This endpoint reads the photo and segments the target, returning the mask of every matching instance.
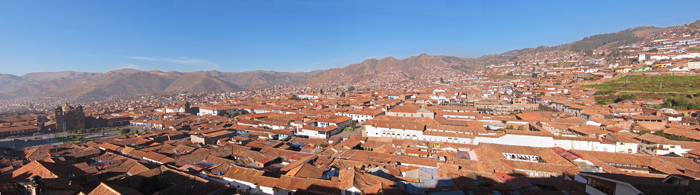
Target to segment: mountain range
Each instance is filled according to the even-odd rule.
[[[203,71],[186,73],[173,71],[166,72],[158,71],[144,71],[133,69],[120,69],[104,73],[75,72],[71,71],[55,72],[44,72],[30,73],[20,76],[5,74],[0,74],[0,99],[9,99],[17,97],[41,97],[45,96],[68,97],[74,97],[78,99],[95,99],[128,94],[145,94],[195,92],[232,92],[250,89],[263,88],[278,85],[290,85],[321,71],[303,72],[286,72],[264,71],[233,72]]]
[[[425,78],[438,71],[468,71],[494,64],[500,64],[518,60],[518,56],[540,52],[553,51],[565,51],[578,52],[584,55],[589,55],[596,49],[614,49],[624,45],[648,43],[655,39],[659,39],[672,34],[691,34],[700,32],[700,20],[692,23],[681,26],[674,26],[663,28],[643,26],[612,33],[594,35],[575,42],[554,46],[542,46],[535,48],[527,48],[505,52],[500,54],[483,55],[477,58],[462,58],[450,56],[432,56],[424,54],[400,60],[391,57],[387,57],[379,60],[375,59],[369,59],[357,64],[353,64],[340,68],[329,69],[315,75],[306,78],[299,82],[304,84],[323,83],[327,86],[331,85],[355,83],[373,80],[377,82],[385,81],[381,77],[389,75],[395,75],[393,81],[399,81],[406,79]]]
[[[571,51],[586,54],[598,49],[613,49],[619,46],[639,43],[670,34],[690,31],[696,33],[700,27],[700,20],[687,25],[662,28],[644,26],[606,34],[594,35],[575,42],[550,47],[544,46],[514,50],[499,54],[487,55],[476,58],[464,58],[449,56],[434,56],[423,54],[399,60],[393,57],[388,57],[381,59],[369,59],[357,64],[353,64],[340,68],[307,72],[281,72],[269,71],[225,72],[215,71],[181,72],[144,71],[133,69],[123,69],[102,73],[64,71],[60,72],[36,72],[19,76],[7,74],[0,74],[0,99],[9,99],[19,97],[33,97],[54,96],[98,99],[117,95],[195,92],[224,92],[263,88],[279,85],[306,84],[351,84],[365,82],[390,82],[420,79],[432,79],[437,75],[458,71],[468,71],[492,64],[499,64],[515,60],[522,55],[546,51]]]
[[[454,71],[459,68],[465,69],[465,70],[482,67],[481,65],[474,63],[474,59],[449,56],[434,56],[422,54],[417,56],[413,56],[400,60],[392,57],[388,57],[381,59],[369,59],[357,64],[352,64],[342,68],[329,69],[300,81],[300,83],[304,84],[323,83],[344,85],[345,84],[369,82],[386,82],[421,79],[426,79],[445,72]]]

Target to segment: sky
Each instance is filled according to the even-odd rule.
[[[178,0],[166,1],[0,1],[0,73],[22,75],[31,72],[61,71],[102,72],[123,68],[189,72],[203,70],[238,72],[255,70],[294,71],[309,71],[342,67],[372,58],[380,59],[390,56],[400,59],[421,54],[472,57],[543,45],[553,46],[572,42],[591,35],[615,32],[639,26],[651,26],[664,27],[687,24],[700,19],[700,12],[691,7],[700,7],[700,1],[545,1],[455,1],[441,0],[363,1],[258,0],[244,1],[231,0],[191,1]]]

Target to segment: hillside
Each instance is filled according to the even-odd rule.
[[[572,43],[559,46],[557,49],[562,50],[568,50],[576,52],[583,52],[587,51],[591,52],[596,49],[610,49],[615,48],[619,46],[636,43],[646,39],[648,37],[644,37],[660,32],[661,28],[651,27],[646,26],[644,27],[640,27],[629,29],[622,31],[613,33],[601,34],[583,38],[582,40],[578,41]]]
[[[329,69],[318,74],[307,78],[300,82],[303,84],[326,84],[330,85],[337,84],[345,85],[343,84],[367,83],[371,82],[392,83],[407,80],[434,80],[436,76],[444,73],[453,72],[457,69],[469,69],[476,68],[472,59],[449,56],[433,56],[425,54],[420,54],[422,55],[409,57],[401,60],[391,57],[387,57],[380,60],[374,59],[369,59],[357,64],[352,64],[342,68]]]
[[[22,78],[21,77],[9,74],[0,74],[0,92],[10,91],[16,89],[29,83],[29,82]]]
[[[186,73],[174,71],[165,72],[157,71],[144,71],[133,69],[120,69],[102,73],[96,73],[65,71],[61,72],[45,72],[29,73],[22,76],[7,74],[0,74],[0,99],[9,99],[17,97],[46,97],[51,96],[85,98],[102,98],[116,95],[133,94],[176,93],[187,91],[191,92],[238,91],[248,88],[254,89],[280,85],[287,85],[294,84],[309,76],[319,73],[321,71],[301,72],[251,71],[247,72],[224,72],[214,71]]]
[[[434,56],[423,54],[399,60],[393,57],[388,57],[381,59],[368,59],[359,63],[340,68],[307,72],[287,72],[265,71],[231,72],[210,71],[187,73],[180,72],[142,71],[134,69],[123,69],[102,73],[76,72],[71,71],[30,73],[20,76],[5,74],[0,75],[0,98],[57,96],[72,97],[92,97],[97,98],[128,94],[171,93],[189,91],[236,91],[244,89],[257,89],[280,85],[304,84],[331,87],[342,85],[382,85],[389,86],[404,82],[426,84],[438,81],[442,78],[459,79],[461,73],[484,68],[490,65],[514,65],[520,63],[528,63],[533,64],[550,63],[555,60],[568,63],[574,56],[572,64],[592,57],[591,52],[604,49],[609,52],[610,61],[619,60],[621,55],[634,55],[634,52],[623,54],[618,47],[636,44],[637,47],[658,44],[653,40],[668,39],[680,34],[697,33],[700,26],[700,20],[690,24],[665,28],[644,26],[611,33],[595,35],[570,43],[554,46],[544,46],[509,51],[500,54],[486,55],[476,58],[464,58],[449,56]],[[595,57],[602,57],[604,54],[596,54]]]
[[[61,79],[84,78],[87,78],[95,76],[100,74],[102,73],[82,72],[66,71],[62,71],[60,72],[34,72],[23,75],[20,77],[22,78],[29,81],[38,81],[38,82],[54,80]]]
[[[143,94],[156,94],[190,92],[214,92],[237,91],[243,90],[241,87],[211,76],[206,74],[191,73],[151,71],[142,71],[131,69],[124,69],[120,70],[116,70],[86,78],[79,77],[75,78],[66,78],[26,85],[14,90],[0,94],[0,98],[4,99],[8,99],[16,97],[68,97],[80,100],[92,100],[116,96]],[[8,78],[14,78],[9,76],[4,76]]]
[[[162,92],[177,78],[171,76],[148,72],[136,72],[138,73],[129,74],[120,78],[113,80],[101,82],[96,85],[89,86],[85,85],[56,93],[55,96],[62,97],[69,97],[71,96],[80,99],[88,99],[103,98],[113,96],[136,94],[154,94]],[[119,75],[124,73],[115,73]]]
[[[125,77],[131,74],[126,72],[117,70],[118,71],[112,71],[86,78],[67,78],[51,80],[43,82],[33,82],[11,91],[4,92],[5,94],[17,97],[30,97],[47,96],[62,92],[82,88],[82,90],[94,87],[103,83],[110,83]]]
[[[258,71],[236,72],[228,72],[212,71],[200,72],[210,75],[214,77],[228,82],[247,89],[252,89],[263,88],[278,85],[289,85],[297,83],[305,78],[312,76],[321,72],[322,71],[300,72],[284,72],[268,71],[256,70]]]
[[[700,92],[700,76],[654,76],[634,75],[630,75],[622,78],[601,84],[590,85],[584,86],[598,89],[599,91],[606,92],[610,92],[641,93],[641,92],[648,93],[669,93],[690,94],[694,95]]]
[[[236,85],[222,80],[211,76],[207,74],[201,74],[193,73],[182,76],[170,84],[163,92],[170,93],[195,92],[224,92],[239,91],[243,89]]]
[[[528,55],[532,55],[539,52],[560,51],[566,51],[590,55],[593,50],[600,49],[609,49],[624,45],[643,42],[647,39],[663,32],[671,27],[665,29],[647,26],[643,26],[613,33],[594,35],[572,43],[564,44],[557,46],[542,46],[535,48],[527,48],[505,52],[500,54],[485,55],[477,58],[463,58],[448,56],[432,56],[424,54],[417,56],[413,56],[402,60],[398,60],[392,57],[388,57],[380,60],[374,59],[369,59],[357,64],[352,64],[342,68],[329,69],[317,75],[312,76],[299,83],[310,84],[315,83],[325,85],[329,85],[355,83],[364,81],[375,82],[385,81],[383,82],[394,82],[409,79],[413,80],[417,78],[435,81],[435,78],[430,78],[428,73],[433,73],[443,71],[443,73],[456,70],[468,72],[472,70],[490,65],[507,63],[511,63],[517,61],[519,56]],[[391,79],[381,78],[383,77],[391,77]]]

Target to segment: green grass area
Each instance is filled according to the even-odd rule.
[[[695,94],[700,93],[700,76],[655,76],[633,75],[629,75],[616,80],[601,84],[588,85],[582,86],[584,87],[595,88],[601,91],[613,91],[629,93],[668,93],[691,94]]]
[[[69,135],[67,136],[55,136],[55,140],[56,139],[63,141],[65,143],[84,143],[97,140],[97,138],[85,138],[81,135]]]

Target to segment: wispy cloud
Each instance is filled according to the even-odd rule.
[[[120,69],[125,69],[129,68],[132,69],[143,70],[140,67],[134,64],[125,64],[125,65],[119,68]]]
[[[150,61],[162,62],[187,65],[192,66],[193,66],[204,69],[216,69],[221,68],[219,64],[204,60],[189,58],[181,57],[176,59],[166,58],[141,57],[137,56],[129,56],[126,58],[134,59]]]

